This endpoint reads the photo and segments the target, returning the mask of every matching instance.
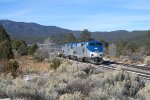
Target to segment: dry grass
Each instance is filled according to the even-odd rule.
[[[37,62],[34,60],[33,60],[31,56],[20,56],[22,57],[14,58],[19,62],[20,70],[21,68],[23,72],[29,71],[40,72],[45,73],[49,71],[50,63],[48,62]]]

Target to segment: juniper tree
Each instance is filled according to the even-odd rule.
[[[77,39],[76,38],[73,33],[70,33],[66,35],[65,40],[66,43],[75,42],[76,42]]]
[[[27,43],[23,40],[18,40],[14,39],[11,41],[12,47],[12,49],[18,51],[16,52],[20,55],[27,55],[28,51]]]
[[[37,51],[38,47],[36,43],[32,44],[32,45],[29,49],[28,53],[30,54],[28,55],[32,55]]]
[[[12,53],[11,41],[9,36],[3,27],[4,26],[0,26],[0,60],[8,60],[12,58],[14,58],[13,51]]]

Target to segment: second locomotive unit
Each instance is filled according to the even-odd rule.
[[[71,59],[80,61],[94,63],[94,64],[98,64],[102,63],[103,59],[103,47],[101,42],[93,40],[93,41],[84,42],[76,43],[72,43],[66,44],[62,46],[62,54],[61,56]]]

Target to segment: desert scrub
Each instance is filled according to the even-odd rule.
[[[73,63],[63,61],[59,68],[56,70],[51,70],[47,73],[25,75],[23,79],[18,77],[14,80],[10,73],[7,77],[5,74],[1,74],[0,81],[0,93],[6,94],[9,97],[13,99],[18,98],[24,98],[27,100],[80,100],[106,100],[110,99],[115,100],[128,100],[129,98],[133,98],[144,97],[147,91],[143,89],[145,85],[141,79],[137,76],[129,73],[125,71],[119,70],[111,72],[101,72],[97,74],[91,73],[90,71],[94,69],[89,65],[90,66],[86,66],[89,64],[82,64],[73,62]],[[64,66],[65,70],[58,70],[64,64]],[[138,92],[142,89],[144,92]],[[88,69],[88,71],[85,70]]]
[[[79,71],[83,71],[84,72],[87,74],[91,73],[92,69],[92,66],[88,64],[85,64],[77,62],[72,62],[64,60],[63,60],[61,65],[60,66],[57,70],[57,72],[61,72],[59,73],[65,72],[74,73]]]
[[[148,83],[145,87],[138,92],[138,95],[141,100],[149,100],[150,98],[150,85]]]
[[[44,61],[44,60],[49,58],[49,56],[48,52],[44,51],[41,51],[39,50],[35,52],[33,56],[33,60],[37,60],[35,61],[40,62]]]
[[[13,77],[10,73],[6,75],[7,74],[2,73],[1,75],[0,73],[0,93],[4,95],[2,97],[7,95],[6,92],[6,90],[7,86],[12,84],[13,82],[12,83]]]
[[[107,100],[112,98],[105,92],[101,89],[94,88],[91,92],[90,90],[89,96],[91,99],[92,100]]]
[[[24,98],[23,97],[36,99],[38,97],[37,92],[38,86],[34,84],[31,84],[26,82],[21,78],[17,78],[15,79],[14,79],[12,84],[7,86],[6,91],[7,95],[12,98],[15,97],[16,99],[16,97],[20,98]]]
[[[47,91],[45,95],[45,99],[43,100],[57,100],[58,98],[58,93],[56,92],[49,92]]]
[[[77,78],[85,79],[87,77],[87,73],[86,73],[83,71],[79,71],[74,73],[73,72],[73,76]]]
[[[60,59],[56,58],[54,58],[51,62],[52,64],[50,66],[51,69],[56,70],[61,64],[61,63]]]
[[[15,60],[11,60],[7,62],[5,66],[5,69],[6,73],[11,73],[13,77],[16,77],[20,74],[18,73],[22,71],[19,71],[19,65],[17,61]]]
[[[150,66],[150,56],[147,56],[146,58],[145,56],[144,63],[145,64],[149,66]]]
[[[67,60],[63,60],[60,66],[59,67],[58,69],[57,67],[57,71],[58,73],[69,72],[69,68],[72,66],[73,67],[71,62]]]
[[[71,67],[72,67],[72,71],[75,72],[79,71],[83,71],[87,74],[91,73],[93,67],[89,64],[79,63],[81,62],[77,62],[73,63]]]
[[[61,98],[58,100],[83,100],[83,94],[80,92],[75,92],[72,94],[65,94],[59,97]]]
[[[128,71],[122,70],[122,67],[124,66],[116,66],[119,67],[117,70],[112,73],[115,79],[115,81],[118,81],[116,82],[126,80],[131,80],[131,77],[132,79],[134,75],[130,73],[126,72]]]
[[[77,79],[70,80],[67,85],[67,92],[70,93],[74,93],[76,91],[80,92],[84,95],[88,95],[88,94],[91,90],[93,86],[91,84],[88,80],[76,78]]]
[[[55,80],[59,82],[67,83],[71,80],[75,79],[75,76],[71,73],[61,73],[63,74],[56,73],[59,74],[55,76]]]
[[[36,62],[40,62],[44,61],[45,58],[42,52],[43,51],[39,51],[39,50],[33,54],[33,60],[38,61]]]
[[[103,92],[110,96],[112,96],[116,98],[117,99],[121,99],[121,100],[129,97],[136,98],[137,96],[138,91],[144,87],[145,85],[145,83],[138,77],[135,75],[127,73],[129,72],[123,71],[112,71],[114,72],[104,73],[104,77],[101,73],[99,74],[97,74],[89,76],[89,77],[91,80],[91,84],[96,88],[102,89]]]
[[[98,79],[104,78],[104,72],[100,72],[102,73],[94,74],[89,76],[89,79],[91,79],[91,81],[94,81]]]
[[[122,95],[120,97],[126,96],[127,98],[128,96],[131,97],[136,98],[137,96],[138,91],[144,87],[145,87],[145,85],[144,81],[140,80],[142,79],[137,76],[137,75],[129,73],[125,71],[118,71],[114,72],[115,83],[114,86],[116,83],[120,83],[121,86],[119,87],[121,87],[119,95],[120,94]]]

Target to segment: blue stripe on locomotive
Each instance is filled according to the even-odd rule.
[[[89,41],[87,46],[86,46],[89,51],[94,52],[103,52],[103,47],[101,42],[95,41]],[[96,45],[89,45],[91,44],[98,44]]]

